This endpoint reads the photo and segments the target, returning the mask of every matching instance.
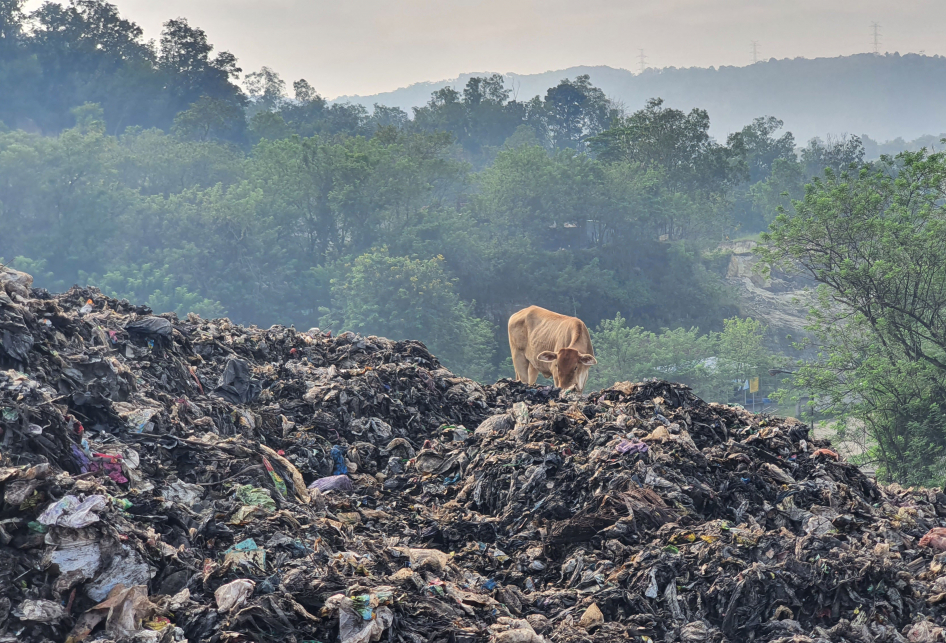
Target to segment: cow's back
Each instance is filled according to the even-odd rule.
[[[536,355],[544,351],[556,352],[562,348],[569,347],[574,348],[585,354],[593,354],[589,333],[586,326],[580,319],[563,315],[535,306],[531,306],[516,313],[510,317],[508,328],[511,347],[524,351],[531,362]]]

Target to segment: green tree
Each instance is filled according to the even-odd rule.
[[[780,158],[773,162],[770,175],[764,180],[754,184],[750,187],[748,197],[751,201],[757,221],[767,227],[773,221],[780,210],[790,208],[792,201],[800,199],[804,196],[805,188],[804,166],[795,159],[787,158]]]
[[[214,98],[205,95],[200,98],[187,109],[178,113],[174,120],[172,131],[175,135],[195,141],[206,141],[214,139],[233,140],[239,140],[245,128],[244,113],[238,105],[231,101]]]
[[[771,356],[764,346],[764,340],[767,327],[759,321],[751,318],[732,318],[724,321],[724,329],[718,336],[716,352],[717,351],[718,369],[729,382],[735,381],[741,384],[747,380],[757,377],[764,377],[767,371],[774,366]]]
[[[829,168],[835,174],[842,173],[853,165],[860,165],[864,159],[865,153],[861,139],[856,136],[828,136],[826,141],[816,138],[810,140],[806,147],[801,150],[800,160],[805,168],[806,177],[812,178],[820,175]]]
[[[745,150],[742,136],[730,137],[729,146],[718,145],[709,135],[709,115],[705,110],[693,109],[688,115],[679,110],[664,107],[662,99],[650,99],[644,108],[627,117],[617,119],[610,128],[601,132],[590,141],[591,148],[603,161],[639,164],[645,169],[660,169],[664,171],[671,186],[681,191],[722,192],[747,179],[747,170],[744,158]]]
[[[802,271],[818,285],[817,296],[810,311],[809,329],[818,343],[820,359],[802,365],[795,385],[814,389],[824,411],[844,423],[849,417],[864,427],[880,474],[885,479],[928,483],[942,480],[942,454],[946,443],[940,411],[946,398],[946,319],[946,266],[942,259],[946,250],[946,207],[943,200],[946,181],[946,158],[943,154],[927,154],[925,150],[884,159],[875,167],[867,166],[837,174],[830,169],[808,186],[804,199],[795,202],[793,212],[783,210],[772,225],[760,254],[773,265]]]
[[[107,295],[117,298],[123,298],[138,303],[147,305],[157,312],[175,312],[181,317],[193,312],[210,319],[224,316],[226,311],[221,304],[190,291],[187,287],[178,283],[179,279],[171,270],[169,266],[160,266],[144,263],[118,266],[101,277],[91,275],[87,277],[88,283],[94,283]]]
[[[157,66],[164,76],[167,92],[171,98],[175,114],[198,102],[204,95],[212,100],[221,101],[242,108],[246,102],[241,90],[233,82],[242,71],[237,65],[235,56],[225,51],[211,57],[214,47],[208,40],[205,32],[200,28],[191,26],[185,18],[167,20],[161,34]]]
[[[461,374],[477,379],[486,379],[492,375],[493,333],[489,323],[473,316],[471,305],[461,301],[455,292],[454,283],[445,273],[443,256],[426,260],[390,256],[386,249],[382,248],[359,256],[347,268],[344,277],[332,281],[333,307],[322,319],[322,326],[399,339],[420,339],[450,368]]]
[[[247,74],[244,81],[247,93],[252,103],[252,109],[249,115],[252,116],[255,110],[276,111],[284,104],[286,84],[275,71],[265,66],[258,71]]]
[[[746,126],[738,133],[729,136],[728,144],[732,147],[737,140],[744,151],[748,169],[748,179],[750,183],[756,183],[766,178],[772,173],[774,165],[778,160],[788,159],[795,160],[795,141],[791,132],[787,132],[778,138],[774,136],[783,126],[784,122],[772,116],[755,118],[751,124]]]
[[[543,124],[548,142],[551,148],[584,150],[588,140],[606,130],[620,115],[620,111],[606,96],[603,91],[592,84],[589,75],[580,75],[573,81],[564,79],[556,86],[547,90],[539,117]]]
[[[639,326],[629,327],[619,312],[614,319],[604,319],[591,334],[599,364],[591,370],[590,383],[595,387],[605,387],[619,381],[638,381],[649,378],[669,379],[689,384],[698,389],[711,374],[706,362],[713,356],[713,343],[710,337],[700,334],[697,328],[672,330],[664,329],[659,333],[647,331]]]
[[[751,319],[732,318],[725,320],[725,329],[720,333],[700,334],[698,328],[663,329],[658,334],[640,327],[629,327],[621,315],[617,314],[615,318],[603,320],[591,334],[599,364],[592,371],[590,379],[594,387],[604,387],[618,381],[638,381],[650,378],[666,379],[690,385],[699,396],[708,401],[728,402],[736,387],[736,380],[741,381],[760,374],[773,365],[773,358],[763,344],[765,326]]]

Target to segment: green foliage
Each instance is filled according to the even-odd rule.
[[[731,137],[728,146],[719,145],[708,134],[710,120],[706,110],[694,109],[688,115],[679,110],[663,107],[662,99],[650,99],[644,108],[625,118],[618,119],[611,128],[592,139],[592,148],[605,161],[639,164],[646,169],[662,169],[672,189],[717,193],[746,179],[743,137]]]
[[[591,335],[599,365],[592,369],[589,381],[593,387],[604,387],[620,381],[638,381],[650,378],[667,379],[689,384],[698,395],[709,401],[727,402],[747,378],[763,376],[776,360],[763,345],[766,327],[756,320],[734,318],[725,320],[725,329],[720,333],[700,334],[698,328],[663,329],[660,333],[655,333],[638,326],[630,328],[619,312],[614,319],[603,320]]]
[[[809,186],[803,199],[794,203],[794,213],[783,209],[764,238],[771,244],[761,254],[771,265],[799,268],[819,285],[809,319],[809,328],[817,341],[820,359],[801,365],[794,385],[814,391],[822,411],[862,427],[869,439],[869,457],[876,462],[880,477],[907,482],[943,482],[943,453],[946,446],[940,411],[946,399],[946,282],[946,211],[943,188],[946,183],[946,156],[922,151],[883,159],[879,165],[856,167],[839,174],[829,169]]]
[[[800,199],[804,194],[804,169],[801,163],[792,158],[774,160],[770,175],[764,180],[752,185],[749,190],[749,197],[757,215],[757,221],[767,226],[773,221],[780,209],[790,208],[792,200]]]
[[[198,100],[176,115],[171,130],[174,134],[182,138],[197,141],[206,141],[215,139],[232,140],[239,140],[244,128],[243,113],[240,106],[228,101],[202,95]]]
[[[454,283],[444,270],[444,259],[441,255],[428,260],[392,256],[383,248],[362,255],[346,266],[345,276],[332,282],[333,310],[321,319],[322,326],[380,335],[395,339],[417,339],[425,342],[429,349],[449,367],[461,367],[472,377],[485,380],[492,374],[493,332],[489,323],[472,315],[472,306],[461,301],[455,291]]]
[[[558,149],[569,149],[584,150],[587,141],[607,128],[621,113],[607,98],[603,91],[592,84],[588,75],[580,75],[573,81],[566,79],[547,91],[544,101],[540,109],[533,109],[537,114],[532,117],[544,125],[545,134],[551,147]]]
[[[865,153],[863,145],[859,137],[839,137],[829,136],[825,142],[818,138],[812,139],[805,148],[801,150],[800,160],[805,169],[806,177],[816,177],[826,170],[830,170],[835,173],[840,173],[852,166],[858,165],[863,161]]]
[[[177,278],[168,266],[159,267],[147,264],[122,266],[105,274],[101,278],[89,275],[88,282],[97,284],[105,294],[113,297],[147,305],[157,312],[176,312],[180,318],[191,312],[196,313],[205,318],[216,318],[225,316],[226,311],[219,302],[210,300],[188,290],[186,286],[176,284]]]
[[[226,51],[211,57],[212,47],[203,31],[180,19],[165,22],[159,46],[144,40],[142,28],[121,16],[114,4],[101,0],[71,0],[67,3],[46,2],[27,15],[19,1],[8,0],[0,5],[0,121],[54,133],[72,126],[71,109],[86,103],[100,104],[105,130],[115,134],[132,125],[169,128],[178,113],[205,96],[241,110],[244,99],[241,90],[231,81],[240,73],[234,57]]]
[[[47,262],[45,259],[35,260],[22,256],[17,256],[8,265],[13,268],[33,276],[36,283],[40,283],[54,292],[61,292],[68,289],[69,285],[62,281],[57,280],[54,273],[46,269]],[[0,264],[4,263],[2,257],[0,257]]]
[[[468,165],[456,160],[450,136],[384,126],[372,137],[302,137],[284,132],[262,139],[248,154],[204,129],[183,130],[190,117],[214,103],[209,99],[180,115],[175,135],[132,127],[117,139],[103,131],[101,110],[91,104],[75,111],[77,125],[53,139],[14,130],[0,134],[0,225],[0,253],[33,258],[39,285],[60,289],[76,283],[93,283],[113,294],[145,302],[157,309],[206,314],[225,310],[234,320],[314,326],[339,297],[331,282],[349,274],[345,260],[385,244],[391,258],[445,256],[442,269],[459,304],[435,309],[471,337],[472,348],[449,353],[462,342],[440,340],[447,361],[464,373],[495,373],[494,359],[504,359],[502,329],[509,314],[529,303],[580,316],[592,325],[620,310],[647,328],[698,326],[715,330],[729,311],[728,295],[719,278],[705,267],[699,237],[687,242],[661,243],[658,238],[666,228],[701,230],[714,214],[692,195],[667,189],[663,172],[621,163],[606,163],[568,149],[552,153],[540,146],[521,145],[500,150],[493,166],[471,177]],[[257,111],[251,133],[265,120],[283,128],[282,112]],[[356,318],[365,331],[381,317]]]
[[[729,137],[730,147],[737,142],[744,150],[749,172],[749,182],[756,183],[765,179],[773,172],[775,163],[782,160],[795,158],[795,141],[791,132],[787,132],[777,139],[773,137],[783,126],[783,122],[774,116],[755,118],[753,123],[744,127],[740,132]]]
[[[711,341],[706,335],[699,335],[698,328],[670,330],[664,329],[660,334],[648,331],[639,326],[629,327],[619,312],[614,319],[603,320],[593,332],[592,339],[599,364],[591,370],[590,386],[599,388],[621,381],[638,381],[649,378],[669,378],[692,385],[709,375],[705,363],[712,355]]]
[[[733,380],[742,382],[749,378],[762,376],[765,371],[772,367],[772,359],[764,348],[763,342],[767,327],[760,322],[751,318],[731,318],[724,321],[724,330],[719,334],[717,349],[720,359],[720,370]]]

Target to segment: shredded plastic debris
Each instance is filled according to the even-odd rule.
[[[504,380],[488,387],[450,373],[420,343],[286,328],[243,328],[225,320],[179,319],[79,288],[58,296],[31,288],[29,276],[7,274],[0,286],[0,643],[58,641],[322,642],[475,643],[627,641],[721,642],[942,641],[946,600],[946,495],[939,490],[880,487],[796,422],[702,402],[684,386],[664,382],[622,383],[584,397]]]

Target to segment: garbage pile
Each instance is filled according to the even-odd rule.
[[[585,397],[504,380],[488,387],[450,373],[420,343],[280,327],[241,327],[226,320],[180,319],[79,287],[57,296],[34,288],[28,275],[0,268],[0,643],[59,641],[362,643],[505,643],[793,641],[943,641],[946,589],[946,495],[937,490],[881,488],[796,422],[700,401],[687,387],[666,382],[622,383]]]

